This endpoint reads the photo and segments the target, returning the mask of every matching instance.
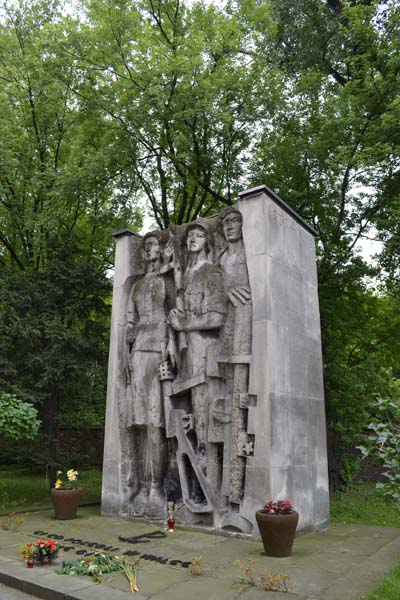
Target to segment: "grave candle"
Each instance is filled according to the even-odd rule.
[[[174,504],[173,502],[169,502],[167,503],[168,517],[167,523],[168,527],[168,532],[173,532],[174,530],[175,521],[173,512],[174,510]]]

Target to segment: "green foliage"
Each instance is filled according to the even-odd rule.
[[[77,433],[78,435],[74,439],[73,446],[64,445],[59,448],[57,454],[57,461],[62,464],[78,464],[87,467],[93,466],[99,464],[100,460],[98,451],[90,445],[90,434],[88,434],[88,430],[84,428],[78,420],[77,422],[81,425],[82,429],[78,429]]]
[[[70,406],[75,407],[79,405],[82,411],[86,406],[93,419],[101,423],[104,416],[104,393],[105,388],[109,306],[105,301],[110,292],[110,284],[92,262],[91,268],[80,262],[78,254],[64,255],[64,260],[54,259],[45,271],[27,271],[4,274],[0,281],[1,296],[0,307],[0,341],[2,369],[1,383],[17,393],[28,393],[35,398],[47,433],[55,439],[58,414]]]
[[[395,374],[398,364],[396,325],[396,309],[388,296],[379,296],[366,286],[354,283],[348,270],[346,280],[337,278],[336,287],[322,284],[320,288],[321,316],[324,362],[326,376],[325,389],[327,404],[327,419],[329,428],[336,432],[335,446],[342,456],[340,467],[342,478],[347,484],[358,469],[357,459],[352,452],[355,445],[363,443],[363,432],[367,427],[375,411],[375,400],[377,396],[390,394],[396,384]]]
[[[383,468],[383,473],[384,481],[379,481],[376,485],[377,488],[381,489],[386,496],[395,500],[400,508],[400,396],[398,396],[394,402],[388,399],[378,399],[376,402],[377,419],[369,424],[368,428],[371,433],[368,436],[368,444],[359,446],[358,447],[364,459],[370,456],[379,461]]]
[[[19,444],[12,447],[6,437],[0,436],[0,465],[18,465],[26,467],[28,465],[32,465],[36,464],[36,448],[38,444],[42,445],[41,435],[34,441],[29,441],[25,440]],[[39,454],[38,456],[41,464],[43,464],[43,461]]]
[[[96,582],[101,582],[103,575],[122,570],[121,562],[111,556],[107,556],[100,554],[95,554],[94,556],[87,560],[80,559],[73,561],[63,561],[61,569],[57,572],[61,574],[67,574],[80,576],[87,575],[92,576]]]
[[[137,570],[138,560],[130,560],[126,558],[97,553],[89,558],[73,561],[63,561],[61,570],[57,571],[59,574],[84,575],[88,575],[92,577],[96,583],[101,583],[103,579],[103,575],[112,573],[118,571],[122,571],[128,580],[131,593],[139,591],[137,584]]]
[[[125,188],[121,169],[122,159],[116,145],[110,150],[115,134],[114,126],[97,111],[77,99],[75,92],[82,75],[74,60],[56,51],[55,40],[67,39],[73,44],[70,19],[64,16],[57,2],[31,3],[23,1],[5,6],[0,25],[1,77],[0,110],[3,117],[0,124],[0,150],[3,158],[0,175],[0,384],[6,391],[34,401],[39,410],[46,436],[50,438],[49,456],[42,456],[44,462],[57,454],[57,430],[59,423],[67,423],[69,407],[75,412],[75,427],[80,425],[79,415],[91,415],[83,418],[84,424],[101,424],[104,418],[107,354],[111,290],[109,271],[112,266],[113,245],[112,232],[126,226],[129,221],[133,227],[141,223],[140,211],[120,191]]]
[[[344,451],[341,456],[340,469],[340,476],[345,486],[347,486],[353,482],[356,475],[359,471],[361,462],[360,456],[355,456]]]
[[[24,439],[34,439],[37,435],[40,423],[37,417],[37,411],[33,405],[26,402],[22,402],[14,395],[3,392],[0,392],[0,435],[17,440]]]
[[[56,454],[54,451],[54,439],[44,434],[42,434],[32,441],[26,440],[15,446],[10,446],[9,440],[1,435],[0,439],[0,465],[19,465],[25,467],[29,465],[33,468],[43,467],[47,464],[53,464],[57,466],[74,464],[86,467],[94,466],[99,464],[101,460],[101,452],[98,445],[93,444],[93,435],[92,430],[85,428],[77,418],[75,420],[76,429],[72,430],[72,434],[69,434],[70,438],[64,439],[64,433],[62,429],[59,430],[56,442]]]
[[[58,1],[25,2],[6,4],[0,24],[0,112],[4,117],[0,124],[0,320],[0,386],[38,405],[46,433],[54,440],[49,446],[57,455],[57,425],[89,427],[103,422],[111,287],[109,279],[113,250],[111,231],[141,225],[143,201],[160,228],[209,215],[235,200],[238,190],[265,182],[316,228],[328,427],[335,435],[338,463],[330,466],[348,482],[356,465],[345,453],[361,441],[361,432],[372,419],[375,397],[384,397],[400,371],[398,330],[400,317],[399,269],[400,245],[399,104],[400,9],[395,1],[348,2],[301,0],[280,0],[213,3],[151,0],[137,2],[88,0],[74,5],[76,12],[66,16]],[[380,261],[374,269],[361,258],[358,244],[368,236],[382,241]],[[381,287],[373,289],[370,282],[380,277]]]
[[[399,171],[399,92],[400,12],[397,2],[377,2],[355,3],[272,0],[269,4],[276,30],[258,38],[259,61],[266,64],[277,61],[281,71],[279,103],[266,105],[264,125],[253,156],[251,183],[265,181],[297,210],[318,232],[317,244],[319,287],[328,423],[329,429],[335,432],[336,448],[330,448],[331,469],[351,479],[351,461],[340,464],[349,447],[359,442],[362,429],[368,425],[376,396],[384,396],[398,370],[398,281],[400,184]],[[379,272],[365,263],[358,250],[360,240],[375,236],[385,242],[380,264],[382,280],[381,290],[372,290],[371,281]],[[336,465],[332,455],[335,451],[339,454]]]
[[[242,59],[257,33],[248,28],[240,15],[227,13],[213,4],[178,2],[174,0],[145,1],[138,3],[92,1],[83,3],[87,25],[80,25],[76,33],[77,53],[87,77],[79,84],[79,94],[111,120],[117,132],[116,145],[126,147],[131,180],[146,196],[157,224],[163,229],[171,222],[180,223],[192,220],[200,214],[205,215],[234,200],[245,165],[245,152],[251,143],[254,125],[258,111],[257,88],[258,62]],[[257,12],[267,20],[268,7],[260,8]]]

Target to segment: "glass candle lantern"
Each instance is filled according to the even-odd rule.
[[[173,532],[174,530],[175,523],[174,514],[174,503],[172,502],[168,502],[167,505],[168,514],[168,518],[167,523],[169,532]]]

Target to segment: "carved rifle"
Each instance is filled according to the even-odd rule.
[[[176,308],[185,315],[184,291],[183,286],[182,260],[180,242],[174,225],[169,225],[169,231],[170,239],[173,244],[173,260],[174,278],[176,298]],[[187,350],[187,341],[185,332],[179,332],[178,338],[179,344],[179,351]]]

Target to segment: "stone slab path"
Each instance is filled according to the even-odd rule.
[[[292,556],[287,558],[271,558],[264,555],[261,543],[250,539],[226,537],[192,529],[177,527],[174,533],[167,533],[160,522],[102,517],[97,507],[80,508],[78,518],[71,521],[56,521],[51,510],[23,514],[24,521],[17,531],[0,530],[0,583],[45,600],[145,600],[194,600],[201,597],[210,600],[229,600],[237,598],[245,600],[277,600],[281,597],[287,600],[359,600],[376,586],[377,581],[392,567],[400,561],[400,528],[390,528],[335,524],[326,532],[301,535],[296,538]],[[75,560],[94,551],[101,551],[104,546],[113,548],[112,553],[121,555],[129,551],[139,559],[138,576],[139,592],[133,595],[129,591],[128,583],[122,572],[105,576],[102,584],[94,583],[91,578],[56,574],[63,560]],[[18,557],[19,546],[41,536],[58,537],[65,548],[60,559],[55,564],[28,569]],[[245,564],[252,559],[255,574],[284,573],[289,575],[291,584],[289,593],[264,591],[261,587],[244,586],[235,582],[242,574],[234,563],[238,558]],[[196,556],[202,556],[204,561],[203,574],[197,577],[190,576],[186,563]]]
[[[0,583],[0,600],[35,600],[37,597],[30,595],[32,594],[27,594],[18,590],[14,588],[11,588]]]

